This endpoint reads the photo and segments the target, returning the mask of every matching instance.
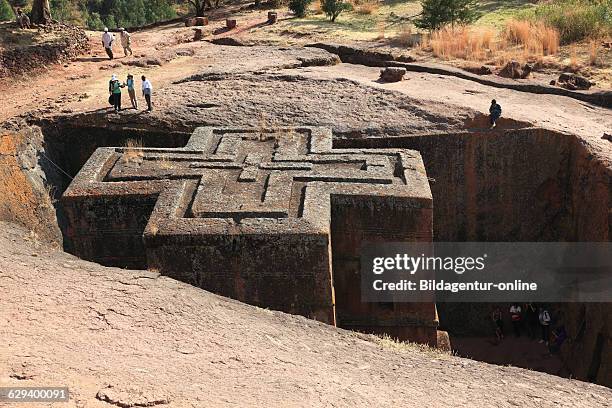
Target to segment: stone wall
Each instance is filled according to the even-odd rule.
[[[543,129],[527,128],[491,132],[342,140],[335,141],[338,147],[353,146],[376,148],[386,147],[415,149],[421,153],[429,177],[434,201],[434,241],[550,241],[609,241],[611,237],[612,181],[612,169],[593,153],[592,148],[576,137]],[[551,306],[566,326],[571,342],[567,342],[562,351],[568,368],[577,378],[612,386],[612,380],[608,375],[612,359],[612,317],[609,304],[561,304]],[[494,305],[486,304],[438,304],[442,329],[458,335],[489,335],[492,331],[491,315]]]
[[[0,128],[0,219],[26,226],[35,240],[49,243],[55,246],[61,246],[62,238],[61,232],[57,225],[53,200],[55,191],[54,184],[50,183],[41,165],[47,159],[41,154],[43,141],[39,129],[27,128],[11,130]]]
[[[333,197],[331,230],[334,282],[338,326],[359,331],[390,335],[396,337],[433,345],[437,344],[436,330],[438,321],[431,318],[436,315],[435,303],[361,303],[360,285],[354,283],[361,281],[360,257],[362,244],[393,241],[400,242],[432,241],[432,219],[433,213],[431,209],[398,205],[387,200],[381,200],[365,203],[346,197]]]
[[[45,32],[50,33],[55,37],[52,41],[46,41],[42,39],[40,43],[24,46],[10,48],[0,51],[0,78],[36,73],[44,68],[48,65],[71,60],[89,49],[89,41],[87,35],[83,29],[62,24],[52,24],[38,29],[44,35]]]

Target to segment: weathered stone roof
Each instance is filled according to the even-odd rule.
[[[201,234],[223,233],[312,232],[329,228],[329,195],[397,197],[397,205],[408,205],[402,199],[418,200],[422,206],[431,208],[431,194],[419,152],[402,149],[332,149],[332,132],[324,128],[295,128],[261,132],[253,130],[198,128],[185,148],[171,149],[149,148],[99,148],[85,165],[63,196],[64,200],[93,195],[119,196],[160,195],[146,233],[168,234],[185,232]]]

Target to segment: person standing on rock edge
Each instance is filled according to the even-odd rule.
[[[130,100],[134,109],[138,109],[138,105],[137,100],[135,94],[135,82],[133,76],[134,75],[128,74],[127,79],[125,84],[127,87]]]
[[[495,99],[493,99],[491,103],[491,105],[489,109],[490,117],[490,128],[492,129],[496,127],[496,122],[500,117],[502,113],[502,109],[500,105],[498,104],[497,103]]]
[[[520,328],[522,317],[522,311],[521,307],[518,303],[514,303],[510,308],[509,312],[510,312],[513,329],[516,337],[520,337]]]
[[[114,38],[113,34],[109,32],[107,27],[104,27],[104,32],[102,36],[102,43],[105,50],[105,51],[111,60],[113,59],[112,42],[113,44]]]
[[[121,44],[123,48],[124,52],[124,56],[128,57],[128,51],[131,56],[133,53],[131,49],[131,37],[129,33],[127,32],[125,28],[120,28],[120,36]]]
[[[125,85],[122,85],[115,74],[113,74],[109,83],[109,92],[112,99],[115,112],[120,112],[121,108],[121,88]]]
[[[150,113],[152,110],[152,104],[151,100],[152,90],[152,85],[150,81],[143,75],[141,78],[142,80],[142,88],[143,96],[144,96],[147,103],[148,109],[147,109]]]

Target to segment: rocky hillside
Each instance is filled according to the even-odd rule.
[[[259,309],[220,297],[151,272],[105,268],[48,248],[34,241],[23,230],[3,223],[0,227],[0,306],[4,318],[0,320],[0,335],[3,345],[0,349],[0,386],[27,386],[40,385],[69,386],[71,397],[70,407],[151,406],[184,407],[220,406],[311,407],[315,406],[366,407],[398,406],[407,407],[604,407],[612,400],[612,391],[608,388],[515,368],[494,366],[334,328],[305,318]]]

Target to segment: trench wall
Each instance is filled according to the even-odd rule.
[[[609,241],[612,222],[611,209],[611,169],[600,161],[583,141],[573,136],[540,129],[516,129],[496,132],[381,138],[336,138],[335,147],[402,147],[420,151],[429,177],[434,201],[433,221],[435,241]],[[144,146],[175,147],[184,145],[190,134],[131,129],[79,128],[55,123],[43,126],[43,135],[28,138],[29,154],[19,158],[14,152],[24,150],[18,139],[3,137],[0,159],[12,166],[2,166],[1,171],[14,171],[1,179],[0,192],[5,198],[0,215],[3,219],[14,220],[33,229],[41,228],[43,224],[57,224],[51,205],[46,204],[45,186],[52,186],[60,195],[70,182],[38,152],[43,152],[69,173],[74,176],[97,147],[123,145],[127,139],[141,139]],[[609,375],[612,363],[610,328],[612,324],[609,304],[555,304],[555,310],[563,319],[572,341],[565,344],[563,353],[568,368],[577,378],[611,386],[612,380]],[[490,312],[493,305],[473,304],[438,304],[441,328],[453,334],[491,334]],[[57,229],[44,227],[44,233],[51,237],[60,235]],[[61,208],[56,208],[60,226],[62,222]],[[24,178],[18,184],[16,177]]]
[[[574,136],[541,129],[529,128],[494,132],[363,139],[339,139],[334,143],[339,147],[400,147],[418,150],[421,154],[429,177],[434,201],[434,241],[524,241],[609,241],[612,222],[611,214],[612,202],[612,170],[596,158],[585,143]],[[612,363],[612,352],[610,304],[558,304],[554,309],[558,321],[563,321],[572,340],[564,345],[563,353],[567,368],[578,378],[612,386],[612,378],[609,374]],[[491,304],[438,304],[441,329],[457,335],[490,335],[493,329],[490,316],[493,308]]]

